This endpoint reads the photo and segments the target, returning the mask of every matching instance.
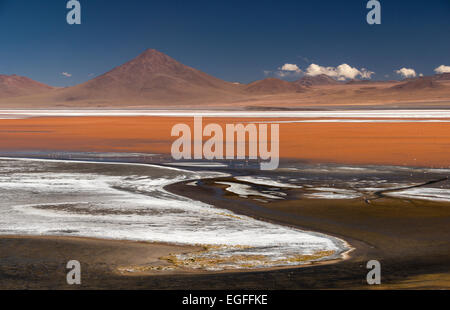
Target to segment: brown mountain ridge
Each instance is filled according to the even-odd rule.
[[[297,84],[303,86],[309,87],[321,85],[337,85],[341,84],[339,81],[324,74],[319,74],[321,75],[313,76],[305,76],[295,82]]]
[[[400,82],[396,81],[379,82],[373,81],[353,81],[346,83],[340,82],[326,75],[306,76],[294,82],[290,82],[274,78],[269,78],[248,84],[230,83],[185,65],[154,49],[148,49],[137,57],[87,82],[69,88],[55,88],[24,77],[0,75],[0,107],[25,108],[47,108],[51,107],[68,108],[85,107],[94,108],[111,107],[120,108],[141,107],[180,107],[195,108],[222,107],[239,109],[243,107],[271,108],[352,105],[381,105],[390,104],[397,106],[396,102],[405,102],[410,105],[416,102],[450,102],[450,84],[449,73]]]
[[[23,96],[31,95],[46,92],[55,88],[48,85],[38,82],[26,77],[14,75],[0,75],[0,98],[7,98]]]
[[[251,94],[261,94],[265,95],[270,94],[295,93],[304,92],[306,89],[300,85],[295,83],[289,82],[275,78],[266,78],[266,79],[253,82],[247,85],[244,89],[247,92]]]

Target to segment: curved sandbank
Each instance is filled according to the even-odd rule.
[[[223,176],[223,174],[211,172],[195,172],[153,165],[29,159],[0,159],[0,189],[3,199],[0,203],[0,234],[8,235],[71,236],[167,243],[203,247],[203,251],[165,256],[165,260],[171,262],[173,266],[164,270],[181,269],[196,269],[214,271],[240,269],[254,269],[304,265],[314,261],[336,260],[350,249],[346,241],[326,235],[259,221],[247,216],[243,216],[167,192],[163,187],[174,183]]]

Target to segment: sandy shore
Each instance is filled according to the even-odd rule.
[[[210,272],[202,270],[184,269],[171,270],[172,265],[163,258],[170,255],[197,252],[205,249],[201,247],[169,244],[75,237],[47,236],[0,236],[0,247],[2,251],[0,255],[0,289],[169,289],[191,289],[193,285],[195,289],[208,289],[209,286],[189,284],[185,286],[175,280],[181,278],[189,283],[198,277],[230,277],[237,278],[241,274],[246,274],[251,271],[239,270],[233,270]],[[71,260],[78,260],[82,267],[82,285],[78,287],[69,286],[66,282],[66,275],[68,271],[64,265]],[[254,270],[250,273],[285,271],[293,270],[291,266]],[[331,260],[323,262],[316,262],[309,265],[295,267],[294,269],[334,264],[340,260]],[[222,287],[220,283],[212,283],[210,285]]]
[[[127,269],[133,266],[148,267],[166,267],[170,265],[167,261],[159,259],[169,255],[199,251],[204,249],[200,247],[170,244],[126,241],[76,237],[36,236],[1,236],[0,241],[0,289],[70,289],[66,282],[66,275],[68,271],[65,265],[69,260],[78,260],[82,267],[82,281],[86,283],[83,287],[91,287],[102,288],[101,281],[108,283],[110,277],[119,278],[123,269],[125,274]],[[118,284],[120,288],[127,288]]]

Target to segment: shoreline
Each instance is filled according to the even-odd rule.
[[[199,275],[206,274],[226,274],[256,272],[263,272],[281,270],[288,270],[333,264],[350,259],[350,253],[356,249],[351,247],[341,254],[342,258],[314,261],[310,261],[302,265],[269,267],[216,270],[210,270],[186,268],[178,269],[171,269],[172,265],[168,263],[163,254],[156,256],[152,256],[132,255],[140,264],[120,264],[116,261],[110,260],[103,262],[107,265],[108,261],[113,268],[109,272],[125,277],[153,276],[193,274]],[[94,244],[100,248],[105,245],[114,245],[121,248],[128,249],[135,247],[142,247],[152,251],[161,252],[165,251],[167,255],[194,253],[204,251],[205,247],[201,245],[194,245],[170,243],[120,239],[114,239],[79,236],[47,235],[0,235],[0,241],[13,240],[38,241],[46,243],[51,242],[57,242],[61,244],[68,244],[75,243],[91,245]],[[134,269],[144,269],[140,271],[128,271],[125,269]],[[165,268],[158,270],[160,266]]]
[[[285,265],[264,267],[264,265],[252,267],[235,268],[219,270],[194,269],[185,265],[180,266],[165,264],[162,270],[155,269],[153,265],[129,265],[127,269],[137,269],[139,272],[125,272],[130,276],[145,275],[161,273],[162,271],[166,274],[197,273],[195,274],[206,273],[214,274],[221,273],[227,273],[257,271],[262,271],[288,269],[335,263],[347,259],[349,254],[353,249],[347,241],[327,235],[318,233],[313,231],[300,231],[303,233],[329,239],[334,243],[338,249],[348,249],[344,252],[340,251],[335,254],[315,258],[315,254],[305,254],[305,261],[297,265]],[[57,240],[62,242],[67,241],[88,242],[116,242],[119,244],[126,242],[144,244],[148,247],[157,249],[161,247],[171,247],[175,253],[169,253],[158,258],[159,262],[167,262],[168,260],[163,258],[163,256],[182,254],[191,254],[208,248],[208,244],[183,244],[167,242],[167,243],[126,239],[100,238],[84,236],[50,235],[0,235],[0,239],[24,239],[48,241]],[[0,157],[0,159],[10,160],[31,161],[59,162],[68,163],[80,163],[114,165],[146,166],[181,171],[188,171],[181,168],[168,167],[152,164],[145,164],[121,162],[105,162],[96,160],[92,161],[80,161],[56,159],[45,159]],[[208,176],[186,180],[186,182],[213,179],[218,177],[222,177],[226,174],[217,172],[214,176]],[[188,248],[193,251],[185,252],[179,251]],[[220,210],[214,204],[210,205],[214,208]],[[123,266],[123,270],[128,266]]]
[[[237,277],[245,279],[238,287],[247,287],[268,288],[267,284],[260,281],[269,275],[277,275],[277,280],[292,289],[339,288],[369,288],[362,282],[366,271],[363,264],[371,258],[379,257],[395,264],[386,268],[395,275],[389,276],[386,284],[398,288],[411,288],[411,284],[418,277],[437,278],[441,279],[447,271],[448,259],[437,252],[437,257],[432,257],[430,266],[418,264],[425,269],[417,270],[417,263],[409,262],[407,258],[401,259],[379,248],[379,244],[372,243],[363,236],[356,238],[341,230],[331,231],[322,225],[322,220],[300,223],[297,218],[291,218],[291,212],[285,212],[285,218],[279,218],[277,211],[270,216],[265,212],[259,212],[249,208],[238,199],[232,199],[225,197],[219,199],[211,193],[207,186],[195,188],[184,185],[192,180],[169,185],[164,188],[177,195],[208,203],[208,199],[214,202],[213,205],[217,208],[227,209],[239,214],[250,216],[255,219],[308,231],[323,233],[330,236],[338,238],[350,244],[352,248],[348,251],[343,259],[312,263],[307,265],[252,269],[232,271],[228,270],[217,272],[202,271],[186,272],[140,272],[132,274],[118,274],[105,267],[103,262],[94,264],[88,260],[88,286],[84,287],[101,288],[121,288],[124,283],[133,288],[181,289],[185,287],[180,282],[172,283],[174,279],[178,281],[187,281],[191,289],[217,288],[233,288],[230,281],[236,281]],[[71,247],[82,249],[82,252],[89,251],[88,258],[99,257],[94,253],[103,252],[105,247],[110,248],[112,243],[123,249],[138,247],[155,250],[155,246],[148,242],[85,238],[81,237],[27,236],[0,236],[0,242],[2,246],[10,241],[17,245],[10,245],[14,251],[8,251],[13,256],[15,251],[25,253],[37,251],[41,252],[42,246],[52,248],[62,248],[72,252]],[[56,284],[50,280],[46,283],[36,287],[50,287]],[[65,288],[62,276],[56,288]],[[5,266],[1,265],[0,270],[0,277],[4,278]],[[46,259],[51,259],[54,251],[48,250]],[[12,268],[23,277],[18,265]],[[156,247],[173,246],[156,243]],[[401,284],[404,279],[413,279],[405,284]],[[436,282],[431,281],[426,287],[430,288]],[[35,266],[32,257],[28,257],[27,261],[32,260],[31,266]],[[10,280],[9,284],[12,288],[17,287]],[[444,282],[444,287],[450,287],[450,283]],[[106,283],[101,283],[95,280],[100,278]],[[92,243],[97,243],[98,247],[91,247]],[[128,253],[138,259],[139,255]],[[30,267],[28,262],[24,269],[26,270]],[[379,253],[390,254],[385,257]],[[47,265],[41,267],[49,270]],[[406,262],[406,266],[398,267]],[[179,167],[174,170],[184,170]],[[321,214],[319,209],[315,214]],[[214,281],[211,285],[205,284]]]
[[[414,281],[423,277],[433,278],[436,274],[435,282],[441,281],[441,287],[434,287],[450,289],[450,265],[447,252],[448,246],[448,241],[441,246],[427,245],[434,250],[429,252],[425,246],[420,249],[415,248],[413,240],[408,241],[413,244],[405,247],[403,239],[396,241],[382,235],[376,238],[369,235],[375,232],[367,232],[371,239],[359,234],[358,223],[353,224],[344,222],[330,227],[325,219],[333,219],[334,215],[328,215],[322,210],[313,210],[319,205],[314,205],[313,209],[306,209],[307,214],[302,213],[302,208],[287,209],[280,212],[278,210],[289,203],[277,203],[277,206],[252,206],[247,202],[235,197],[227,198],[224,195],[223,199],[216,199],[218,207],[230,210],[241,215],[251,216],[257,219],[301,229],[319,232],[347,241],[353,248],[348,253],[347,259],[335,264],[333,269],[334,275],[324,273],[317,269],[316,276],[331,280],[339,279],[338,274],[349,272],[345,269],[366,273],[365,265],[369,260],[376,259],[382,261],[385,269],[389,269],[390,275],[386,287],[398,288],[402,289],[413,288],[410,284],[421,285]],[[201,201],[207,203],[215,198],[211,193],[211,186],[205,184],[194,189],[186,190],[181,182],[167,186],[167,190],[188,197],[196,197]],[[420,238],[433,238],[430,234],[438,235],[445,232],[433,227],[428,227],[429,234]],[[403,225],[381,224],[381,229],[396,230],[403,230]],[[359,278],[349,287],[360,289],[369,289],[361,282],[364,278]],[[445,208],[441,208],[441,212],[445,215],[447,220],[450,214]],[[360,218],[373,226],[371,218]],[[433,283],[428,283],[424,288],[432,288]],[[352,214],[343,210],[348,217],[352,219]],[[426,208],[434,203],[424,202]],[[328,203],[334,209],[333,201],[338,202],[334,200]],[[378,211],[373,211],[376,216]],[[391,219],[390,215],[384,215]],[[392,210],[393,214],[398,211]],[[422,221],[419,216],[418,221]],[[418,240],[418,245],[422,242]],[[300,218],[297,214],[301,214]]]

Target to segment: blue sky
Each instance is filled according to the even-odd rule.
[[[68,86],[83,82],[135,57],[147,48],[155,48],[188,65],[228,81],[250,82],[265,77],[264,71],[275,71],[285,63],[296,64],[304,71],[312,63],[328,67],[346,63],[355,68],[366,68],[376,73],[373,79],[385,79],[398,78],[393,71],[404,67],[415,69],[418,74],[433,75],[433,69],[441,65],[450,66],[450,0],[409,1],[405,0],[380,0],[382,7],[382,24],[369,26],[366,22],[367,0],[274,1],[262,0],[166,0],[162,1],[140,0],[80,0],[82,7],[82,25],[70,25],[66,23],[66,0],[0,0],[0,74],[14,74],[23,75],[54,86]],[[71,77],[62,76],[62,72],[70,73]]]

